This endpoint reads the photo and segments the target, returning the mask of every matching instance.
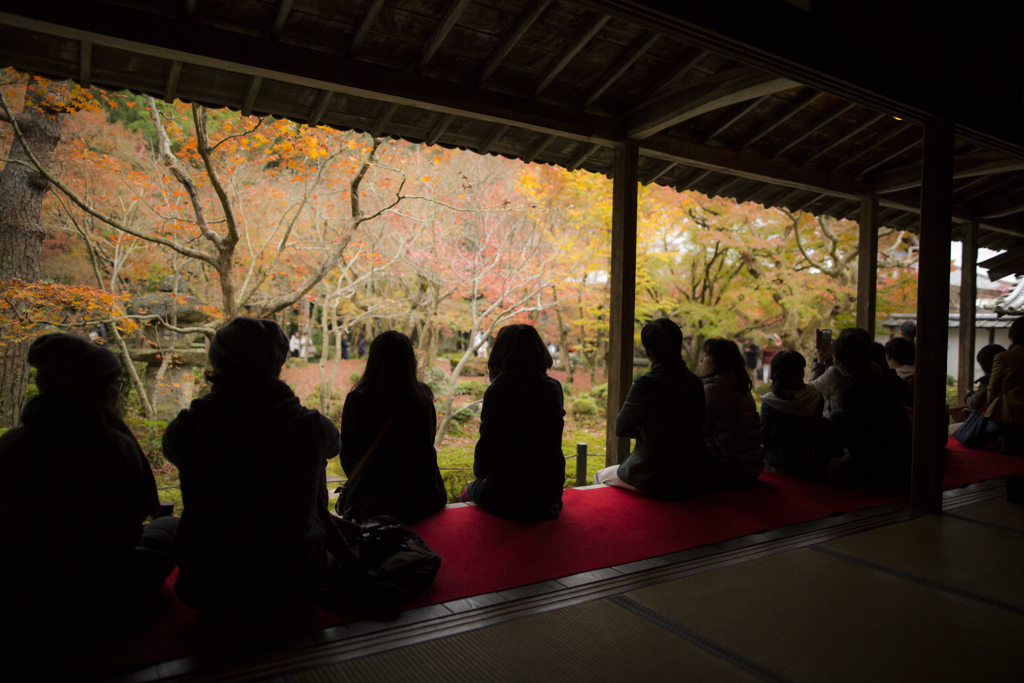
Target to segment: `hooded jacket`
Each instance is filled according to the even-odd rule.
[[[749,388],[749,379],[745,376],[739,377],[733,374],[724,374],[703,378],[706,406],[704,432],[707,448],[714,462],[713,485],[727,488],[752,484],[764,469],[764,452],[761,442],[760,422],[755,402]]]
[[[194,401],[168,427],[163,438],[164,454],[179,470],[184,509],[174,543],[180,569],[175,588],[182,601],[200,610],[262,610],[306,599],[318,590],[324,527],[318,516],[318,496],[325,483],[326,460],[340,452],[339,432],[328,419],[302,405],[283,381],[272,381],[261,391],[214,393]]]
[[[762,397],[760,424],[766,464],[778,473],[821,480],[826,475],[830,459],[842,455],[839,439],[832,425],[823,415],[824,400],[814,385],[806,384],[790,396],[782,397],[770,392]]]

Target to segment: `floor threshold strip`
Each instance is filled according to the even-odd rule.
[[[1024,534],[1024,529],[1017,528],[977,519],[944,511],[943,516],[954,518],[963,521],[1017,534]]]

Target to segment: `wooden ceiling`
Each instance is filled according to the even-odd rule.
[[[735,61],[706,44],[699,46],[608,9],[618,3],[590,0],[185,0],[0,0],[0,65],[116,90],[124,89],[301,121],[611,175],[614,146],[633,140],[640,148],[640,181],[855,220],[862,197],[878,198],[882,225],[917,231],[922,130],[916,123],[760,69],[755,60]],[[981,220],[980,245],[999,250],[1024,245],[1024,161],[965,140],[957,140],[953,199],[955,221]]]

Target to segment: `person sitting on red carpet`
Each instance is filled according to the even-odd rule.
[[[615,436],[636,438],[635,449],[621,464],[600,470],[595,474],[594,483],[612,485],[664,499],[684,499],[705,491],[710,461],[703,431],[706,413],[705,394],[701,380],[689,370],[681,355],[683,337],[679,326],[665,317],[646,323],[641,332],[641,339],[652,368],[633,382],[625,402],[616,419]]]
[[[564,418],[563,395],[560,383],[545,373],[553,364],[552,357],[534,327],[524,324],[512,324],[498,331],[488,361],[491,383],[484,395],[473,467],[475,478],[462,494],[463,501],[471,500],[487,511],[498,516],[519,521],[538,521],[556,519],[560,515],[565,477],[565,461],[561,445]]]
[[[339,432],[329,419],[304,406],[278,376],[288,354],[289,342],[277,322],[237,317],[218,331],[210,345],[209,360],[213,370],[206,375],[213,388],[207,396],[196,399],[171,422],[163,437],[164,456],[178,467],[184,508],[174,547],[179,570],[174,589],[183,603],[202,611],[272,617],[308,605],[319,592],[324,528],[319,508],[326,503],[326,461],[340,452]]]
[[[143,526],[145,518],[158,515],[157,489],[148,459],[121,417],[124,387],[120,360],[107,348],[70,334],[49,334],[35,339],[28,351],[28,363],[36,369],[37,396],[29,401],[21,414],[21,425],[6,432],[0,439],[0,649],[17,658],[33,656],[33,678],[44,677],[38,669],[67,662],[88,666],[104,639],[130,631],[155,610],[162,585],[175,566],[169,552],[178,519],[166,516]]]

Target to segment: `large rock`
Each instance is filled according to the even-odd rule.
[[[209,316],[199,308],[204,304],[197,298],[190,295],[178,295],[177,300],[173,294],[157,292],[140,296],[133,299],[127,308],[130,314],[159,316],[169,321],[173,306],[177,306],[177,320],[179,324],[204,322]]]
[[[175,277],[172,275],[164,278],[160,283],[158,287],[158,291],[171,293],[175,291]],[[190,293],[187,280],[183,277],[179,275],[177,278],[177,294],[181,295]]]

